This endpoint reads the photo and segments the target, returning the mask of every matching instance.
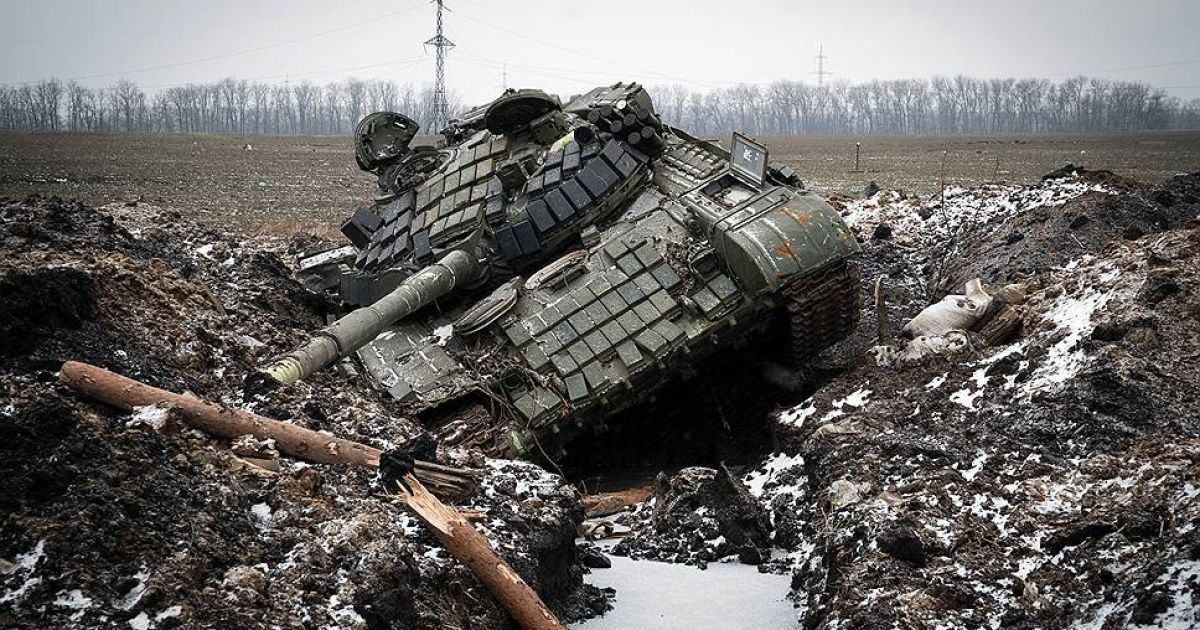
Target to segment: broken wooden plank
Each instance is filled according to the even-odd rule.
[[[582,503],[585,510],[585,518],[592,518],[614,514],[628,507],[645,501],[652,497],[654,493],[652,486],[647,485],[623,490],[586,495],[582,499]]]
[[[407,487],[397,483],[397,495],[414,514],[428,526],[447,549],[460,561],[469,568],[521,626],[527,630],[566,630],[564,626],[548,608],[533,589],[496,553],[489,543],[462,514],[443,504],[424,487],[412,474],[403,477]]]

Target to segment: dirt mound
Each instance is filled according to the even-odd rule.
[[[1200,173],[1174,178],[1162,186],[1144,187],[1130,191],[1112,186],[1113,178],[1080,178],[1105,187],[1103,192],[1093,191],[1058,206],[1041,206],[1020,213],[981,229],[977,226],[955,243],[941,263],[954,272],[946,274],[948,287],[957,287],[974,276],[992,284],[1018,281],[1035,273],[1063,265],[1086,254],[1094,252],[1115,238],[1137,239],[1144,235],[1176,228],[1200,214],[1200,201],[1184,192],[1200,186]]]
[[[741,562],[759,565],[769,554],[769,525],[764,510],[736,479],[725,469],[693,467],[684,469],[671,478],[661,473],[656,481],[655,500],[649,516],[649,527],[642,528],[632,537],[623,540],[614,547],[613,554],[635,558],[694,564],[703,568],[709,563],[735,554]]]
[[[316,626],[325,627],[504,628],[511,622],[477,581],[363,472],[280,460],[277,472],[252,465],[221,444],[172,420],[168,411],[150,408],[130,415],[82,401],[57,383],[54,373],[66,358],[93,362],[155,385],[244,406],[261,413],[386,448],[420,435],[420,427],[401,415],[390,400],[362,382],[328,373],[292,387],[247,399],[240,378],[277,348],[296,344],[323,320],[326,305],[295,284],[282,258],[304,243],[235,240],[149,205],[113,206],[98,210],[59,200],[32,199],[0,205],[0,297],[6,306],[0,314],[0,500],[0,626],[39,627]],[[467,458],[481,469],[482,492],[464,506],[485,516],[480,526],[516,570],[567,618],[591,615],[607,606],[603,593],[582,587],[573,537],[582,515],[578,494],[558,478],[532,465]],[[440,452],[460,463],[470,454]]]
[[[768,568],[793,571],[793,589],[807,627],[836,625],[978,627],[996,623],[1028,627],[1111,626],[1133,623],[1186,627],[1200,621],[1196,576],[1200,501],[1200,358],[1194,347],[1200,336],[1200,222],[1183,197],[1198,179],[1193,175],[1133,191],[1081,178],[1048,180],[1038,187],[962,189],[930,204],[884,192],[845,209],[862,235],[884,220],[894,227],[892,242],[866,243],[867,266],[891,269],[893,322],[933,300],[940,282],[950,285],[977,273],[993,280],[1022,280],[1028,297],[1019,307],[1024,335],[1013,343],[896,367],[880,367],[869,354],[775,422],[781,449],[743,480],[770,510],[774,544],[791,552]],[[1018,256],[1004,251],[1005,234],[1024,225],[1038,245]],[[1179,200],[1169,206],[1157,200],[1163,190],[1178,190]],[[1129,236],[1127,225],[1144,225],[1147,233]],[[1071,223],[1086,215],[1093,227]]]

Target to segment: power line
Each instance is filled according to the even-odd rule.
[[[459,42],[456,46],[463,53],[478,60],[480,64],[491,64],[502,69],[507,66],[526,71],[531,74],[589,83],[593,84],[611,82],[614,76],[614,72],[610,70],[592,70],[575,66],[569,68],[518,63],[510,61],[494,59],[476,54],[473,49],[460,42],[467,38],[460,37],[455,30],[447,27],[447,31]],[[576,79],[569,76],[560,76],[564,74],[577,76],[590,75],[596,75],[604,78],[585,80]]]
[[[323,70],[296,73],[294,72],[253,77],[232,77],[238,80],[255,81],[284,78],[290,83],[290,77],[307,77],[318,76],[393,66],[397,66],[397,71],[411,66],[415,67],[427,60],[423,57],[414,57],[372,64]],[[150,85],[138,86],[144,89],[163,89],[216,82],[222,80],[219,78],[206,81],[191,81],[180,83]]]
[[[1193,59],[1168,62],[1149,64],[1099,70],[1068,72],[1047,73],[1043,75],[1048,77],[1055,76],[1068,76],[1079,75],[1083,76],[1108,73],[1150,69],[1188,65],[1200,63],[1200,59]]]
[[[183,66],[203,63],[240,56],[305,41],[355,28],[419,8],[424,4],[418,4],[350,24],[302,36],[251,48],[197,59],[193,59],[119,71],[106,72],[70,77],[66,80],[71,81],[135,74]],[[31,85],[39,81],[25,81],[6,84],[10,85]]]
[[[557,74],[528,69],[528,67],[517,64],[506,64],[502,62],[490,60],[473,55],[469,55],[470,58],[459,58],[460,62],[488,68],[502,68],[506,65],[512,66],[529,74],[579,83],[591,86],[596,86],[596,80],[581,79],[564,75]]]
[[[742,82],[736,81],[725,81],[689,79],[631,65],[597,56],[585,51],[566,47],[497,25],[485,21],[466,14],[457,14],[463,18],[475,22],[483,26],[497,30],[546,46],[585,57],[593,60],[628,69],[645,74],[657,76],[679,82],[685,83],[719,85],[734,85]]]

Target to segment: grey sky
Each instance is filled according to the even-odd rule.
[[[635,80],[648,84],[682,83],[700,89],[739,82],[764,83],[781,78],[814,80],[816,45],[823,44],[834,80],[959,75],[1061,78],[1075,74],[1148,81],[1184,98],[1200,98],[1200,0],[911,1],[875,0],[800,2],[737,0],[560,2],[447,0],[447,36],[459,45],[448,56],[448,85],[469,103],[488,99],[499,89],[505,63],[510,86],[539,86],[563,94],[618,80]],[[433,54],[421,46],[434,29],[434,6],[425,0],[366,0],[359,2],[207,0],[42,0],[37,2],[2,0],[0,31],[0,82],[13,83],[55,76],[93,86],[110,84],[124,75],[147,89],[232,76],[251,79],[325,82],[349,76],[389,78],[419,86],[433,79]]]

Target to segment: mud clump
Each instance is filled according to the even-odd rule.
[[[241,378],[278,348],[294,346],[322,322],[330,306],[292,280],[285,259],[312,243],[273,237],[237,239],[188,221],[171,211],[141,203],[95,209],[52,198],[0,202],[0,472],[0,627],[303,627],[510,628],[510,618],[471,574],[364,471],[278,459],[265,447],[266,469],[240,449],[187,428],[165,409],[147,408],[128,413],[82,400],[57,382],[56,371],[65,359],[91,362],[159,387],[182,391],[384,448],[419,441],[424,430],[367,383],[328,372],[293,387],[247,396]],[[605,594],[584,586],[573,537],[583,513],[578,494],[560,478],[530,464],[486,461],[468,452],[436,450],[442,461],[478,468],[482,490],[462,507],[484,515],[478,526],[502,555],[566,620],[592,616],[608,607]]]
[[[0,276],[0,301],[6,305],[0,316],[0,355],[13,356],[27,353],[41,339],[56,335],[59,330],[78,330],[93,316],[92,279],[84,272],[73,269],[38,269],[30,273],[13,270]]]
[[[639,530],[633,537],[623,540],[614,547],[613,553],[637,559],[647,559],[694,564],[703,568],[709,563],[735,554],[742,563],[759,564],[769,556],[770,526],[766,512],[738,481],[725,469],[690,467],[671,477],[661,473],[656,481],[654,505],[649,518],[649,526]]]

